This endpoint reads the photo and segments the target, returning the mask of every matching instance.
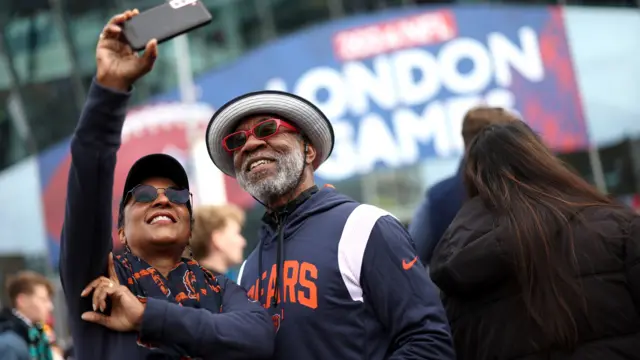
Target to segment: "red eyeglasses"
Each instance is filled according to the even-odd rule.
[[[275,135],[282,127],[294,132],[299,132],[296,128],[284,121],[276,118],[271,118],[257,124],[249,130],[241,130],[227,135],[222,141],[224,149],[228,152],[233,152],[243,147],[247,141],[248,137],[252,135],[257,139],[263,140]]]

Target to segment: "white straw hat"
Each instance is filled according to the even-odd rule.
[[[235,98],[225,104],[215,112],[208,125],[206,133],[206,143],[210,157],[216,166],[224,173],[235,178],[235,170],[233,160],[233,155],[225,150],[222,143],[224,138],[235,130],[239,122],[253,115],[267,114],[279,117],[295,126],[309,141],[316,150],[317,156],[313,164],[315,170],[330,156],[334,145],[334,132],[330,122],[320,109],[304,98],[287,92],[267,90],[266,91],[252,92]]]

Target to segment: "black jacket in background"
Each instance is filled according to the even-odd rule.
[[[4,335],[8,335],[7,332],[11,332],[17,336],[7,342],[3,342],[7,340],[6,336],[0,345],[0,359],[16,359],[29,358],[36,360],[48,360],[52,359],[51,347],[48,339],[43,329],[40,325],[35,325],[31,327],[24,321],[14,314],[11,309],[5,309],[0,312],[0,336]],[[33,338],[30,339],[30,330],[36,333],[31,335]]]
[[[617,209],[602,207],[584,209],[581,214],[588,225],[574,223],[573,228],[576,255],[587,305],[587,317],[576,316],[580,343],[573,354],[552,351],[543,345],[538,351],[531,343],[543,343],[537,329],[526,325],[530,322],[512,264],[514,235],[505,234],[493,225],[494,219],[478,197],[465,204],[435,250],[430,269],[432,279],[441,290],[459,360],[535,360],[540,359],[565,360],[619,360],[640,359],[640,217]],[[570,241],[560,237],[557,241]]]
[[[7,331],[12,331],[16,334],[28,344],[29,342],[29,338],[28,334],[29,328],[27,324],[23,321],[14,315],[10,309],[3,309],[0,313],[0,333]]]

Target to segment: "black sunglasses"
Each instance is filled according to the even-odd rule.
[[[164,195],[168,198],[169,201],[175,204],[183,205],[189,202],[191,195],[188,189],[181,189],[172,187],[162,188],[157,188],[150,185],[140,184],[127,192],[124,201],[125,205],[128,200],[129,195],[133,196],[134,201],[142,203],[149,203],[156,200],[161,190],[164,191]]]

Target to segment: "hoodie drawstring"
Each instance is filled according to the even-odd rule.
[[[277,266],[276,270],[275,289],[275,294],[272,300],[272,307],[277,307],[281,303],[280,294],[280,277],[283,276],[284,254],[284,226],[286,219],[286,212],[281,214],[278,217],[277,246],[277,257],[276,262]]]
[[[280,278],[283,273],[284,257],[284,232],[287,213],[286,206],[284,210],[275,214],[275,218],[277,227],[277,249],[275,289],[274,297],[271,302],[271,307],[276,307],[280,302]],[[258,282],[256,290],[256,298],[260,300],[261,298],[260,292],[261,288],[263,268],[263,257],[264,243],[262,240],[259,245],[258,271]],[[304,162],[294,189],[297,189],[302,182],[304,177],[304,172],[307,165],[306,161]],[[305,139],[304,144],[304,156],[306,157],[308,150],[308,144]],[[258,202],[269,208],[266,204],[254,197]],[[314,184],[313,188],[317,189]],[[268,291],[266,295],[268,297]]]
[[[271,304],[270,306],[275,308],[280,302],[280,278],[284,272],[284,232],[286,217],[286,211],[276,215],[277,231],[277,252],[276,265],[275,292],[274,296],[271,300]],[[260,299],[260,293],[262,280],[263,266],[263,252],[264,244],[262,241],[259,246],[258,266],[259,272],[259,278],[256,291],[257,298]]]
[[[261,302],[261,295],[260,295],[262,279],[263,265],[263,252],[264,242],[260,241],[259,245],[259,249],[258,254],[259,252],[258,263],[258,279],[255,296],[257,300]]]

